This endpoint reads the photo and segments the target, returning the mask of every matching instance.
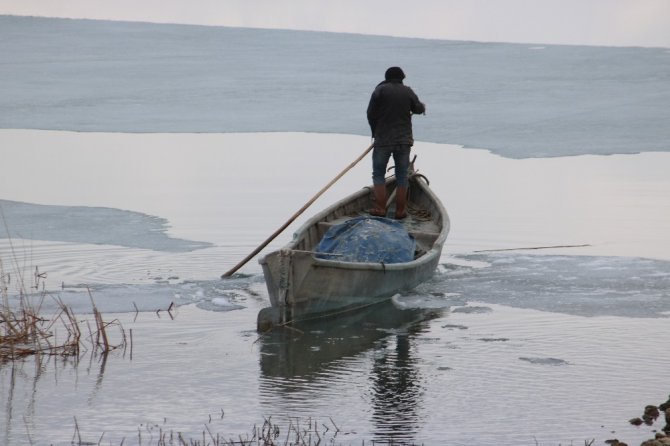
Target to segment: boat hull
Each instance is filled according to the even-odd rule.
[[[292,242],[281,249],[270,253],[260,259],[268,290],[271,306],[259,312],[258,331],[264,331],[274,326],[359,308],[411,289],[431,278],[437,267],[449,228],[449,220],[445,209],[422,179],[410,181],[410,195],[413,199],[414,209],[423,208],[431,218],[409,218],[403,223],[414,237],[421,252],[410,262],[392,264],[349,262],[317,258],[314,251],[320,239],[328,228],[334,224],[361,214],[371,205],[371,192],[367,189],[351,195],[313,217],[297,231]],[[392,191],[395,184],[392,179],[386,186]]]

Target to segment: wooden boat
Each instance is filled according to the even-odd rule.
[[[372,188],[367,187],[335,203],[306,221],[296,232],[292,241],[279,250],[270,253],[259,259],[264,275],[272,306],[260,311],[258,317],[258,331],[265,331],[275,326],[334,313],[354,310],[415,287],[432,276],[438,264],[443,245],[446,240],[450,226],[450,221],[444,206],[430,188],[424,176],[411,173],[408,191],[408,217],[400,221],[417,243],[414,261],[393,264],[351,262],[318,258],[316,248],[323,236],[330,227],[352,218],[367,215],[374,199]],[[394,177],[390,177],[386,183],[390,203],[394,201],[396,183]],[[395,212],[393,204],[388,212]]]

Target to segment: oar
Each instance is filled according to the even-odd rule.
[[[222,275],[221,278],[225,278],[229,277],[256,255],[293,222],[301,214],[329,188],[368,154],[374,146],[374,142],[357,158],[342,171],[313,197],[287,221],[268,238],[252,252],[234,267]]]

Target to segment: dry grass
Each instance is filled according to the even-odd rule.
[[[331,418],[324,422],[311,418],[304,420],[294,417],[288,418],[288,424],[279,424],[272,421],[271,417],[265,419],[262,425],[253,427],[250,434],[240,435],[234,438],[217,433],[213,433],[207,423],[199,436],[192,436],[166,429],[160,426],[145,426],[138,428],[137,437],[130,439],[123,439],[119,445],[127,443],[143,446],[280,446],[360,445],[366,445],[364,441],[352,442],[340,437],[341,431]],[[97,444],[104,444],[104,433],[94,441],[83,441],[77,422],[75,419],[75,430],[72,441],[72,445]],[[407,442],[390,440],[376,441],[372,440],[369,444],[382,446],[407,445]]]
[[[45,292],[44,280],[47,276],[36,268],[29,287],[25,285],[24,275],[18,267],[18,263],[14,262],[15,268],[14,275],[6,271],[0,258],[0,363],[16,360],[28,356],[56,355],[66,357],[78,357],[82,352],[90,351],[94,354],[105,354],[120,348],[126,349],[127,339],[125,331],[117,319],[106,323],[97,308],[89,291],[92,307],[93,323],[79,321],[71,309],[58,297]],[[57,310],[49,315],[44,315],[42,309],[45,299],[55,300]],[[10,305],[10,285],[16,290],[18,301]],[[110,329],[117,329],[116,341],[111,341]],[[12,277],[18,277],[13,285]]]

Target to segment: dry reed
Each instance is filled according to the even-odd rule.
[[[200,435],[191,436],[182,432],[171,430],[164,430],[164,426],[152,425],[145,425],[138,428],[137,437],[131,440],[133,444],[141,446],[284,446],[296,446],[343,445],[360,444],[365,445],[364,441],[353,443],[337,438],[341,431],[329,417],[330,424],[321,423],[314,419],[301,420],[296,417],[289,417],[288,426],[283,427],[276,423],[270,417],[265,419],[261,426],[255,425],[252,429],[250,434],[240,435],[235,438],[228,437],[219,433],[214,433],[206,423]],[[73,445],[96,444],[93,442],[83,441],[76,418],[72,441]],[[388,446],[406,444],[406,442],[390,440],[376,441],[372,440],[369,444]],[[123,446],[126,442],[125,437],[119,444]],[[220,417],[223,418],[223,410]]]
[[[0,363],[14,360],[29,356],[54,355],[67,357],[78,356],[90,347],[93,354],[105,354],[120,348],[126,349],[127,341],[125,331],[117,319],[106,323],[97,308],[89,291],[93,312],[94,328],[87,323],[89,337],[83,336],[81,328],[82,322],[77,319],[71,308],[64,304],[60,298],[45,292],[44,280],[47,276],[36,268],[32,283],[27,288],[23,280],[25,276],[18,268],[18,262],[14,262],[16,270],[14,276],[19,278],[15,285],[18,295],[12,299],[19,299],[14,305],[10,305],[9,289],[13,275],[5,271],[4,264],[0,257],[0,293],[2,301],[0,307]],[[45,299],[53,299],[56,304],[56,311],[49,315],[44,315],[42,309]],[[110,342],[109,328],[117,328],[120,334],[118,342]]]

